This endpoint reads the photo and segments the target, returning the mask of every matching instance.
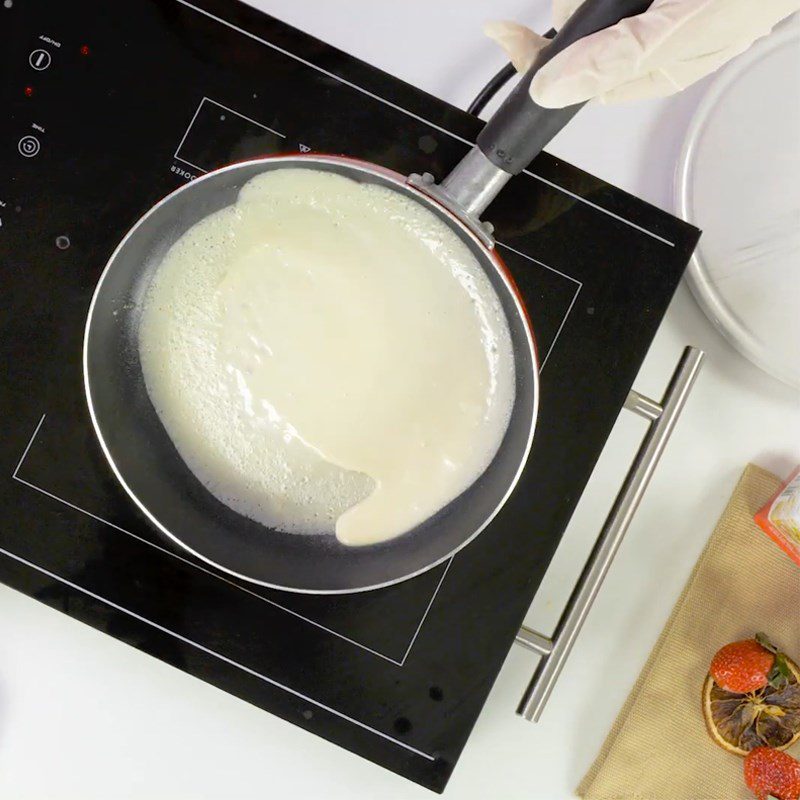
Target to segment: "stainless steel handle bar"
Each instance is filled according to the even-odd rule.
[[[552,636],[548,637],[523,626],[517,635],[515,642],[542,656],[516,712],[528,720],[538,721],[616,554],[681,413],[700,369],[705,353],[694,347],[686,347],[661,402],[656,402],[632,390],[625,403],[625,408],[647,419],[650,424],[609,514]]]

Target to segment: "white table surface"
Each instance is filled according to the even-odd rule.
[[[647,656],[744,465],[750,460],[785,475],[800,458],[800,397],[752,367],[725,343],[682,285],[653,344],[637,382],[638,390],[659,395],[685,343],[705,348],[708,360],[677,430],[540,723],[526,723],[513,713],[535,663],[531,654],[515,650],[510,653],[447,790],[448,798],[569,798],[595,754]],[[5,587],[0,587],[0,797],[11,799],[216,798],[425,798],[429,792]],[[490,15],[525,21],[541,30],[549,28],[546,3],[512,0],[409,0],[391,4],[366,0],[251,0],[252,4],[457,105],[465,106],[479,86],[503,63],[499,52],[481,36],[480,25]],[[702,85],[676,98],[623,108],[586,108],[549,148],[552,152],[664,208],[672,208],[672,177],[679,147]],[[529,614],[528,623],[548,632],[582,563],[643,430],[642,421],[622,415]]]

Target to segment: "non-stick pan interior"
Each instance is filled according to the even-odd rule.
[[[497,264],[469,234],[459,228],[459,234],[484,265],[500,298],[509,323],[516,360],[516,399],[505,440],[490,467],[468,490],[425,524],[389,542],[360,548],[342,546],[333,535],[297,535],[269,529],[234,512],[211,495],[186,466],[161,423],[146,393],[138,352],[138,326],[144,293],[165,252],[188,228],[207,215],[234,202],[241,186],[255,175],[268,170],[295,167],[330,170],[359,180],[380,183],[418,198],[418,194],[392,176],[343,159],[301,156],[253,161],[222,169],[180,189],[141,219],[112,256],[98,286],[89,315],[84,353],[86,389],[95,427],[109,461],[129,494],[160,530],[204,560],[248,580],[293,591],[314,592],[348,592],[380,587],[417,574],[446,558],[476,535],[496,512],[512,488],[527,455],[535,419],[537,386],[535,356],[525,316]],[[448,213],[429,202],[432,211],[450,222]]]

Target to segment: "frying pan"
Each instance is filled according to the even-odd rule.
[[[487,526],[513,490],[528,457],[537,415],[538,367],[530,320],[502,262],[494,250],[490,230],[478,217],[512,175],[520,173],[580,107],[548,111],[534,104],[527,91],[533,75],[552,56],[576,40],[646,9],[649,3],[631,0],[587,0],[550,43],[480,134],[476,145],[439,186],[427,175],[406,177],[390,170],[350,158],[316,155],[288,155],[253,160],[224,167],[178,189],[146,213],[131,229],[113,253],[97,285],[88,314],[84,344],[84,379],[90,414],[99,442],[119,482],[158,530],[197,557],[234,576],[274,588],[307,593],[344,593],[378,588],[407,579],[438,564],[469,543]],[[330,171],[364,183],[379,184],[420,202],[453,230],[479,261],[499,298],[508,321],[515,358],[516,396],[505,438],[489,467],[466,491],[430,519],[391,541],[363,547],[347,547],[330,535],[294,535],[266,527],[235,512],[214,497],[189,470],[170,439],[148,397],[139,360],[138,331],[143,298],[154,273],[170,246],[202,218],[234,203],[243,184],[258,174],[288,167]]]

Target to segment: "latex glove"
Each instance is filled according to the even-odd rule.
[[[648,11],[584,38],[559,53],[538,72],[531,83],[531,95],[538,104],[547,107],[563,107],[596,98],[605,103],[615,103],[671,94],[679,91],[712,72],[746,49],[756,40],[769,33],[775,24],[800,8],[800,0],[655,0]],[[548,40],[514,22],[490,22],[485,27],[485,33],[501,45],[519,71],[525,71]],[[553,0],[553,25],[557,30],[583,0]]]

